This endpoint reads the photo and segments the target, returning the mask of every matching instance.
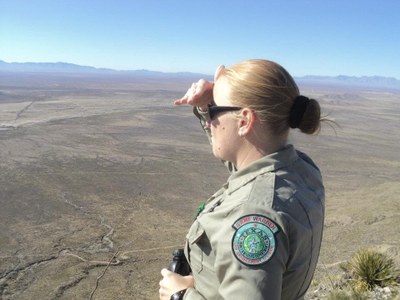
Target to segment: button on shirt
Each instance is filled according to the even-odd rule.
[[[226,299],[230,300],[287,299],[303,299],[311,281],[317,262],[321,243],[324,214],[324,191],[320,171],[308,156],[294,149],[291,144],[280,151],[264,157],[231,175],[226,184],[207,201],[205,208],[198,216],[188,232],[185,253],[191,266],[195,287],[187,290],[183,299]],[[259,260],[243,257],[237,249],[246,233],[237,228],[238,220],[245,220],[246,216],[253,216],[269,222],[268,228],[264,226],[263,236],[269,237],[260,253]]]

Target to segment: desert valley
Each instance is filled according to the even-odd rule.
[[[224,183],[229,174],[223,165],[212,156],[207,140],[189,107],[174,107],[172,101],[183,94],[194,78],[156,78],[132,76],[121,74],[53,74],[0,72],[0,299],[157,299],[160,270],[169,264],[172,250],[183,245],[187,229],[193,220],[196,208]],[[339,127],[324,126],[319,135],[307,137],[295,131],[291,136],[290,141],[314,159],[322,170],[326,188],[326,218],[324,239],[316,275],[307,297],[315,299],[314,293],[329,289],[341,275],[339,264],[348,259],[359,249],[365,247],[381,251],[400,261],[400,90],[344,86],[300,84],[302,93],[319,100],[325,114],[337,122]]]

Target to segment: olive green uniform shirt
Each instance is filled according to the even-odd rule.
[[[233,173],[223,187],[212,196],[206,203],[205,209],[199,214],[188,232],[185,253],[192,269],[194,280],[194,287],[187,290],[183,299],[225,299],[229,300],[288,299],[303,299],[311,281],[317,262],[321,244],[324,215],[324,191],[320,171],[308,156],[295,150],[293,146],[289,145],[280,151],[264,157],[241,170]]]

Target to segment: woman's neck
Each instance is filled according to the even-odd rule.
[[[235,165],[238,170],[242,169],[253,162],[265,156],[276,152],[282,149],[286,145],[287,141],[287,134],[279,136],[273,136],[264,134],[262,138],[258,135],[254,134],[244,137],[243,143],[238,152]]]

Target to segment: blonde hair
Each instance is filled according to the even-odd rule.
[[[290,113],[296,98],[300,95],[299,90],[292,76],[280,65],[271,61],[258,59],[253,59],[236,64],[221,71],[221,75],[227,79],[231,90],[231,101],[234,106],[247,107],[254,111],[260,120],[265,123],[272,132],[278,135],[288,131],[290,127],[289,122]],[[314,99],[310,99],[298,127],[303,133],[312,134],[320,130],[320,107],[318,102]]]

